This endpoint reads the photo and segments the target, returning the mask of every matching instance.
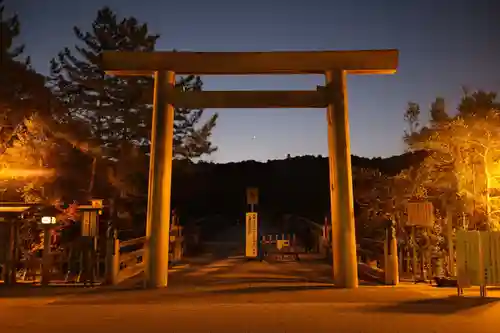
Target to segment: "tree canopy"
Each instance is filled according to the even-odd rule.
[[[496,100],[496,93],[480,91],[470,93],[464,90],[464,95],[455,115],[446,112],[443,98],[439,98],[431,105],[430,114],[430,121],[428,126],[420,126],[419,121],[420,112],[418,104],[410,103],[404,118],[409,122],[410,130],[405,136],[405,140],[410,150],[425,150],[431,153],[424,163],[425,167],[420,170],[420,185],[428,191],[428,197],[442,201],[454,207],[455,211],[460,211],[470,215],[475,228],[487,228],[496,229],[500,228],[499,202],[493,195],[500,186],[497,180],[500,176],[500,168],[498,163],[500,158],[500,105]]]
[[[103,51],[128,51],[149,52],[154,51],[159,35],[150,33],[147,24],[142,24],[134,17],[119,19],[110,8],[106,7],[98,11],[96,19],[92,23],[90,31],[85,31],[78,27],[74,27],[74,33],[80,44],[73,50],[65,47],[51,63],[51,73],[49,81],[54,93],[67,105],[69,115],[83,120],[89,125],[91,137],[105,149],[105,155],[117,158],[122,142],[129,142],[148,152],[151,127],[151,114],[153,93],[153,77],[119,77],[107,75],[100,68],[100,56]],[[175,128],[174,157],[194,159],[204,154],[209,154],[215,150],[209,139],[218,115],[211,116],[206,123],[200,124],[203,110],[177,109],[175,111]],[[179,78],[175,87],[186,91],[203,89],[200,77],[189,76]]]
[[[75,26],[74,32],[79,43],[74,49],[66,48],[51,62],[50,87],[61,103],[66,106],[67,112],[64,117],[81,120],[85,125],[84,139],[102,150],[99,163],[102,159],[107,166],[108,181],[117,187],[121,193],[145,193],[145,178],[147,174],[151,129],[153,88],[153,77],[121,77],[106,75],[100,67],[100,56],[103,51],[128,51],[149,52],[154,51],[159,35],[150,33],[147,24],[141,23],[134,17],[119,18],[110,8],[104,6],[97,14],[88,31]],[[194,159],[213,152],[216,148],[211,144],[210,137],[218,115],[213,115],[203,122],[203,110],[195,110],[176,108],[174,122],[174,159]],[[179,78],[176,83],[176,87],[185,91],[202,90],[202,83],[200,77],[188,76]]]
[[[39,98],[44,92],[43,77],[34,72],[29,65],[29,58],[22,59],[24,49],[24,45],[16,45],[16,39],[19,35],[21,26],[17,16],[6,17],[4,7],[0,0],[0,74],[0,127],[0,185],[4,190],[11,189],[17,189],[26,201],[37,201],[41,199],[41,187],[48,179],[54,175],[54,170],[49,168],[48,157],[52,151],[54,142],[48,139],[45,129],[41,124],[40,120],[43,115],[41,111]]]

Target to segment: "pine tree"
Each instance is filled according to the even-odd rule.
[[[104,51],[154,51],[159,36],[149,32],[147,24],[142,24],[132,17],[125,18],[120,20],[110,8],[106,7],[98,11],[90,32],[85,32],[75,26],[74,32],[81,45],[72,50],[66,48],[51,62],[51,74],[49,82],[60,100],[66,104],[72,117],[82,119],[90,128],[94,142],[103,148],[105,156],[116,159],[123,158],[121,152],[131,144],[145,154],[149,152],[149,138],[151,130],[151,118],[153,81],[152,77],[118,77],[106,75],[99,66],[99,56]],[[199,125],[203,110],[176,109],[174,132],[174,157],[190,159],[209,154],[215,150],[209,141],[212,129],[215,125],[217,116],[211,117],[205,124]],[[189,76],[180,79],[175,85],[184,90],[201,90],[202,83],[199,77]]]
[[[75,130],[82,127],[75,125],[75,121],[64,121],[65,108],[56,101],[51,92],[45,85],[45,77],[32,69],[28,57],[23,57],[24,46],[16,43],[16,39],[19,35],[21,30],[21,24],[17,15],[7,16],[0,0],[0,157],[0,186],[9,190],[6,197],[13,198],[21,195],[26,201],[38,201],[46,199],[53,190],[53,177],[45,177],[57,171],[57,176],[58,183],[70,183],[71,186],[56,186],[74,191],[78,189],[75,182],[68,182],[68,177],[65,177],[67,160],[74,159],[74,153],[72,145],[88,151],[88,144],[76,139]],[[14,190],[21,192],[16,194]]]
[[[56,96],[67,107],[69,119],[77,119],[85,124],[90,136],[86,139],[91,147],[100,147],[101,151],[99,160],[94,157],[91,185],[99,172],[105,165],[108,182],[117,190],[119,196],[125,195],[142,196],[146,193],[146,182],[150,141],[153,88],[153,77],[119,77],[106,75],[100,67],[100,56],[103,51],[134,51],[147,52],[154,51],[159,36],[149,32],[147,24],[142,24],[132,17],[119,19],[109,7],[99,10],[90,30],[86,32],[78,27],[74,27],[74,32],[80,44],[73,50],[66,48],[51,62],[51,73],[49,77],[49,85]],[[216,123],[217,115],[212,116],[206,123],[200,124],[203,110],[195,110],[175,108],[174,129],[174,158],[190,160],[215,151],[210,141],[211,132]],[[188,76],[179,79],[176,83],[177,87],[186,91],[201,90],[202,83],[199,77]],[[92,184],[88,192],[93,192]]]
[[[7,147],[12,144],[18,132],[23,130],[23,121],[29,115],[31,110],[26,107],[29,101],[28,84],[33,78],[30,74],[29,67],[29,62],[22,61],[19,59],[24,50],[24,45],[15,46],[15,39],[20,35],[20,24],[17,14],[10,17],[5,17],[5,8],[2,4],[4,0],[0,0],[0,102],[0,154],[4,152]]]
[[[0,1],[0,132],[0,155],[9,146],[13,144],[18,132],[25,130],[24,122],[28,119],[35,122],[34,115],[38,126],[43,127],[56,137],[64,139],[80,149],[96,153],[99,151],[94,147],[90,146],[85,142],[81,142],[74,133],[77,121],[64,118],[66,108],[55,100],[51,92],[45,85],[46,81],[44,76],[31,69],[29,57],[23,58],[24,45],[16,45],[16,39],[20,33],[21,25],[17,14],[6,18],[3,4],[3,0]]]
[[[446,113],[444,100],[439,98],[431,105],[430,116],[430,121],[427,126],[415,128],[411,135],[405,135],[405,141],[411,150],[427,150],[430,154],[418,170],[421,177],[419,181],[428,192],[430,198],[441,204],[452,207],[456,210],[470,215],[475,226],[479,228],[486,227],[496,230],[500,228],[500,207],[497,195],[494,190],[498,185],[500,177],[498,170],[500,139],[500,133],[498,129],[500,124],[500,104],[496,100],[496,92],[477,91],[470,94],[466,89],[455,114]],[[411,112],[407,110],[404,119],[409,119]],[[419,122],[417,117],[413,122]]]
[[[29,59],[21,59],[24,49],[24,45],[16,45],[15,40],[20,34],[20,22],[16,14],[10,17],[5,17],[5,9],[0,0],[0,136],[0,181],[3,188],[18,190],[23,198],[28,201],[36,201],[41,198],[40,193],[41,186],[46,182],[46,177],[38,177],[51,172],[40,168],[46,167],[45,158],[52,147],[52,142],[48,141],[43,127],[38,125],[37,106],[36,94],[43,90],[43,77],[32,71],[29,65]]]
[[[14,42],[15,38],[19,36],[20,32],[20,24],[19,19],[17,15],[13,15],[10,17],[4,17],[5,13],[5,8],[3,5],[3,0],[0,0],[0,54],[3,60],[5,58],[11,59],[15,58],[22,54],[24,50],[24,45],[14,46]]]

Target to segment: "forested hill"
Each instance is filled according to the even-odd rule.
[[[328,187],[329,181],[328,158],[319,156],[288,157],[282,160],[270,160],[266,162],[247,161],[221,164],[202,162],[187,165],[186,162],[179,162],[174,170],[173,181],[173,207],[190,214],[203,215],[209,213],[238,215],[246,210],[245,195],[245,187],[254,186],[259,188],[260,209],[278,214],[285,213],[293,213],[306,215],[312,217],[325,214],[329,209],[329,198]],[[412,165],[417,165],[425,158],[425,153],[407,153],[402,155],[385,158],[367,158],[352,156],[352,162],[353,168],[366,168],[377,169],[387,175],[394,175]]]

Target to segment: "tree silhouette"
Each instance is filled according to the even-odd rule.
[[[128,51],[149,52],[154,50],[159,35],[149,33],[147,24],[142,24],[134,17],[119,19],[110,8],[105,7],[98,11],[96,19],[92,23],[90,31],[85,31],[75,26],[74,32],[80,44],[73,50],[65,47],[51,63],[51,72],[49,83],[53,92],[67,108],[66,118],[79,119],[88,130],[83,140],[101,148],[101,156],[94,156],[93,173],[89,187],[89,194],[93,191],[95,174],[99,169],[98,164],[103,163],[107,165],[109,180],[122,193],[136,194],[144,190],[137,182],[141,183],[136,175],[147,175],[150,142],[153,83],[152,77],[118,77],[107,75],[100,69],[100,56],[103,51]],[[191,159],[212,153],[215,149],[209,140],[218,115],[214,115],[200,125],[203,110],[176,109],[175,111],[174,138],[174,155],[177,158]],[[199,77],[189,76],[178,79],[176,88],[188,91],[202,89],[202,83]],[[142,176],[143,187],[146,182]]]

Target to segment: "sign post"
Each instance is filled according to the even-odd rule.
[[[256,258],[258,254],[258,224],[257,219],[258,217],[256,212],[247,212],[246,215],[246,257],[251,258]]]
[[[88,210],[83,212],[82,217],[82,236],[86,236],[95,237],[98,235],[98,219],[97,212],[92,210]]]
[[[253,212],[255,211],[255,205],[258,205],[258,188],[253,187],[249,187],[246,191],[247,203],[250,207],[250,211]]]
[[[413,202],[408,202],[407,207],[407,216],[408,216],[406,225],[411,228],[412,256],[412,273],[414,281],[416,281],[416,272],[417,252],[415,236],[415,232],[417,227],[432,228],[434,224],[434,208],[432,202],[426,201],[415,201]],[[422,252],[420,266],[422,275],[421,278],[426,278],[423,276],[424,268],[424,264],[423,259],[425,259],[425,256]]]
[[[99,215],[103,207],[102,200],[92,200],[91,205],[81,205],[77,208],[82,212],[81,217],[81,232],[83,244],[82,260],[81,265],[81,272],[78,281],[84,271],[84,283],[88,283],[93,284],[95,276],[99,276],[99,265],[97,264],[99,261],[98,245],[99,229]]]
[[[258,205],[258,188],[254,187],[248,187],[246,190],[246,200],[249,207],[250,212],[246,212],[246,257],[251,258],[256,258],[259,252],[258,249],[258,214],[255,206]]]
[[[485,284],[483,272],[485,272],[484,267],[484,249],[488,253],[488,248],[482,249],[481,232],[477,231],[469,231],[461,230],[457,232],[456,244],[457,264],[457,272],[458,290],[460,296],[463,288],[467,288],[473,286],[480,286],[481,297],[483,294],[483,287]]]
[[[420,202],[408,202],[407,207],[407,216],[408,214],[407,226],[418,226],[423,227],[432,228],[434,224],[434,211],[433,204],[428,201],[422,201]]]
[[[51,255],[51,229],[57,222],[56,217],[52,216],[43,216],[41,219],[41,223],[43,227],[44,232],[43,243],[44,246],[42,256],[42,266],[41,283],[43,287],[49,284],[50,277]]]
[[[399,273],[397,249],[396,228],[395,221],[392,219],[388,219],[386,227],[386,239],[384,243],[384,261],[385,283],[388,285],[397,285],[399,281]]]

